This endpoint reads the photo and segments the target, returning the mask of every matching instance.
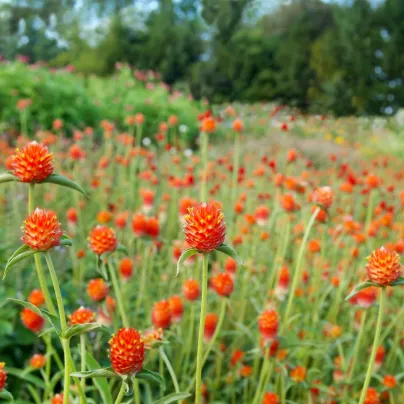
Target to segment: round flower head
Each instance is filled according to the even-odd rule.
[[[184,282],[182,290],[184,295],[185,299],[189,301],[193,301],[199,298],[200,292],[199,284],[197,280],[193,279],[189,279]]]
[[[25,308],[21,311],[20,316],[21,320],[24,326],[28,329],[35,333],[37,333],[41,331],[43,327],[45,322],[43,318],[35,312],[27,308]]]
[[[172,315],[172,319],[174,322],[178,322],[181,320],[183,313],[184,309],[183,302],[180,296],[174,295],[168,299],[169,304]]]
[[[152,321],[153,325],[157,328],[162,328],[164,329],[169,327],[171,323],[172,315],[170,306],[169,302],[165,300],[162,300],[154,304],[152,312]]]
[[[226,229],[226,224],[224,220],[224,216],[220,209],[216,205],[205,203],[200,203],[189,210],[189,214],[184,217],[185,223],[184,230],[185,240],[191,248],[196,248],[199,252],[206,253],[213,251],[223,243],[225,239]]]
[[[92,300],[96,301],[100,301],[104,299],[108,295],[109,291],[109,287],[108,286],[102,278],[97,278],[89,281],[87,286],[87,290],[88,294]]]
[[[32,304],[38,307],[42,306],[45,302],[45,298],[42,291],[39,289],[35,289],[33,290],[32,290],[28,297],[28,301]]]
[[[117,240],[115,232],[112,228],[105,226],[98,225],[91,231],[88,240],[90,249],[97,255],[101,255],[108,252],[112,252],[116,250],[117,244]]]
[[[25,221],[22,228],[23,234],[22,240],[26,245],[35,250],[46,251],[59,245],[63,232],[57,219],[56,214],[52,211],[36,208],[28,217]]]
[[[208,341],[212,338],[217,326],[218,318],[217,314],[213,313],[207,313],[206,315],[204,329],[204,341]]]
[[[223,273],[219,273],[211,278],[211,284],[213,288],[220,296],[224,296],[224,297],[228,296],[232,293],[234,288],[234,284],[232,276],[227,272],[221,272]]]
[[[332,189],[328,186],[324,186],[319,188],[314,191],[313,196],[313,201],[317,204],[322,206],[323,208],[328,209],[331,207],[333,201],[333,197],[334,197]]]
[[[52,399],[51,404],[63,404],[64,402],[64,397],[63,393],[59,393],[55,395]]]
[[[92,310],[82,307],[80,307],[80,308],[76,310],[71,314],[69,319],[70,321],[70,325],[80,324],[91,323],[95,321],[95,314]]]
[[[401,276],[402,270],[402,266],[400,262],[400,256],[394,251],[382,247],[370,253],[372,254],[368,258],[368,262],[366,268],[368,276],[371,281],[383,286],[389,285],[395,281]]]
[[[379,404],[380,400],[380,398],[379,394],[375,389],[370,387],[371,388],[368,388],[364,402],[364,404]]]
[[[300,383],[304,381],[306,377],[306,368],[302,366],[297,366],[291,370],[290,374],[290,378],[294,381],[298,383]]]
[[[44,367],[46,363],[46,358],[44,355],[40,354],[35,354],[31,357],[30,362],[30,366],[35,369],[40,369]]]
[[[267,392],[264,397],[262,404],[279,404],[279,398],[277,394],[272,392]]]
[[[47,147],[34,141],[30,143],[28,143],[22,150],[16,149],[14,156],[12,158],[12,173],[23,182],[30,183],[35,183],[43,181],[52,174],[54,169],[53,165],[52,156]]]
[[[7,376],[7,372],[4,369],[5,364],[4,362],[0,362],[0,392],[5,388]]]
[[[260,332],[262,337],[266,340],[274,339],[277,336],[279,321],[277,312],[274,310],[267,310],[262,313],[259,317],[258,322]]]
[[[130,328],[121,328],[115,336],[114,334],[109,342],[110,348],[110,358],[113,369],[118,374],[124,375],[137,373],[142,369],[144,360],[144,343],[139,332],[137,330]]]

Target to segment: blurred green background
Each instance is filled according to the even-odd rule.
[[[69,69],[82,74],[84,82],[92,75],[109,76],[120,63],[126,63],[139,70],[137,76],[142,80],[147,70],[158,72],[164,82],[176,89],[190,90],[195,99],[207,98],[211,103],[273,101],[297,107],[311,113],[333,113],[338,116],[352,114],[393,114],[404,102],[404,0],[353,0],[349,1],[291,0],[6,0],[0,0],[0,56],[5,60],[18,60],[32,64],[46,63],[49,67]],[[84,97],[79,98],[89,118],[94,114]],[[6,108],[9,93],[0,93],[0,108]],[[10,81],[10,71],[4,72],[4,65],[0,74],[3,83]]]

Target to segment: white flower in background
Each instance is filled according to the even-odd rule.
[[[182,124],[179,127],[179,131],[182,133],[187,133],[189,129],[186,125]]]
[[[146,137],[145,137],[142,142],[144,146],[150,146],[151,142],[150,138]]]

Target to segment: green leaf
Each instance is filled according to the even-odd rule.
[[[92,323],[76,324],[68,328],[64,334],[63,333],[62,337],[69,339],[76,335],[83,334],[81,333],[86,333],[99,328],[103,325],[102,324],[94,322]]]
[[[185,250],[180,257],[177,263],[177,268],[176,277],[179,274],[181,267],[185,261],[186,260],[199,252],[196,248],[190,248],[186,250]]]
[[[147,369],[144,368],[133,377],[136,378],[150,381],[160,386],[165,390],[166,386],[164,378],[158,373],[151,371]]]
[[[101,368],[97,369],[88,371],[75,372],[71,373],[71,377],[86,378],[84,379],[91,378],[100,378],[104,377],[121,378],[121,376],[115,373],[112,369],[113,368]]]
[[[0,393],[0,398],[6,400],[13,402],[13,397],[11,393],[6,390],[3,389]]]
[[[4,183],[8,182],[19,181],[19,179],[17,177],[10,173],[3,173],[1,174],[0,175],[0,183]]]
[[[31,250],[31,248],[27,245],[24,244],[19,248],[9,257],[8,261],[9,261],[16,256],[24,252]]]
[[[389,285],[390,286],[395,286],[404,285],[404,277],[399,277],[398,279]]]
[[[8,298],[7,300],[14,303],[18,304],[33,311],[42,317],[47,319],[52,325],[55,329],[58,335],[61,335],[61,327],[59,318],[56,316],[51,314],[47,311],[43,309],[40,309],[34,305],[28,302],[23,301],[23,300],[11,298]]]
[[[96,266],[97,270],[105,280],[108,280],[108,271],[107,271],[105,262],[102,260],[101,256],[97,255],[97,257]]]
[[[154,402],[154,404],[169,404],[178,401],[183,400],[191,396],[191,393],[181,392],[179,393],[173,393],[162,398]]]
[[[58,174],[52,174],[49,176],[43,181],[40,183],[51,183],[59,185],[70,188],[79,192],[85,195],[87,195],[86,194],[82,187],[73,181],[66,177],[62,176]]]
[[[45,387],[43,380],[29,373],[25,372],[22,370],[17,368],[13,368],[7,367],[6,370],[8,374],[19,378],[32,384],[41,389],[44,389]]]
[[[65,246],[72,246],[72,241],[70,237],[68,235],[64,234],[63,234],[61,238],[60,245]]]
[[[118,244],[116,250],[114,251],[120,252],[127,255],[129,254],[127,249],[124,245],[120,244]]]
[[[3,277],[3,281],[6,277],[10,268],[19,262],[23,260],[40,252],[41,251],[29,249],[28,251],[22,252],[16,255],[15,256],[15,252],[12,256],[13,257],[9,259],[5,267]]]
[[[108,404],[112,404],[113,400],[108,383],[106,378],[99,377],[101,378],[95,378],[93,381],[96,387],[100,394],[102,401],[102,403]],[[92,371],[96,370],[100,368],[100,366],[93,356],[88,352],[86,352],[86,359],[87,367]]]
[[[372,286],[380,287],[380,285],[371,281],[368,280],[355,286],[353,290],[351,292],[345,299],[345,301],[347,301],[349,300],[362,290]]]
[[[236,252],[232,247],[225,244],[221,244],[220,246],[215,249],[229,256],[235,260],[239,265],[243,265],[243,263],[241,259]]]

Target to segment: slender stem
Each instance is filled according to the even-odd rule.
[[[200,199],[202,202],[206,202],[207,196],[207,176],[208,154],[208,134],[203,132],[201,134],[201,138],[202,142],[201,147],[202,179],[202,184],[201,188]]]
[[[115,404],[119,404],[121,403],[126,391],[125,384],[123,383],[121,383],[121,386],[117,397],[115,401]]]
[[[80,337],[80,345],[81,365],[81,370],[83,373],[86,369],[86,336],[85,334],[81,334]],[[82,378],[81,383],[82,389],[85,390],[85,378]]]
[[[126,313],[122,296],[120,288],[116,274],[115,268],[109,263],[108,265],[109,271],[111,275],[112,282],[114,289],[117,301],[118,307],[124,327],[127,328],[129,327],[129,322]]]
[[[376,355],[380,340],[381,329],[384,311],[385,310],[386,290],[384,286],[381,291],[379,310],[376,328],[372,351],[369,361],[366,375],[361,394],[359,404],[363,404],[365,400],[367,391],[370,381],[372,375],[373,367]]]
[[[135,378],[134,385],[134,400],[135,404],[141,404],[140,397],[139,381],[136,379]]]
[[[64,393],[63,404],[69,404],[69,397],[70,385],[71,381],[70,376],[71,369],[70,364],[71,359],[70,356],[70,351],[69,340],[67,339],[61,338],[64,355],[65,368],[64,377]]]
[[[255,396],[254,394],[253,404],[259,403],[259,399],[261,394],[261,390],[269,365],[269,358],[270,348],[269,346],[265,349],[264,354],[264,358],[260,375],[260,377],[256,391]]]
[[[286,327],[292,307],[292,305],[295,294],[296,289],[301,277],[300,275],[301,271],[303,257],[305,250],[309,234],[312,227],[319,212],[320,212],[320,208],[317,207],[313,213],[310,219],[304,234],[303,239],[299,251],[298,255],[294,274],[291,288],[289,294],[287,305],[284,316],[283,321],[283,327]]]
[[[172,381],[174,385],[175,392],[179,394],[180,390],[176,375],[169,359],[164,351],[163,347],[161,345],[159,349],[159,350],[161,357],[163,360],[171,377]]]
[[[196,380],[195,395],[195,404],[201,404],[201,392],[202,370],[203,348],[203,344],[204,326],[206,314],[207,302],[207,296],[208,274],[208,265],[209,255],[204,253],[203,258],[203,263],[202,286],[201,309],[200,315],[199,330],[198,338],[197,357],[196,375],[195,376]]]

